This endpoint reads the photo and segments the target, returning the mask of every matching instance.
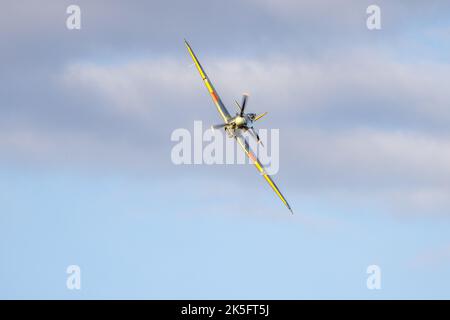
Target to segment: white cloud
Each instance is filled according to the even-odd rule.
[[[447,106],[450,99],[450,94],[445,85],[450,82],[450,66],[443,64],[411,64],[395,61],[391,58],[371,52],[355,52],[345,57],[337,56],[334,60],[322,59],[313,61],[284,56],[256,59],[235,59],[205,60],[204,65],[223,100],[232,109],[232,101],[240,96],[241,92],[250,91],[255,102],[252,107],[262,106],[278,112],[293,112],[298,115],[306,111],[314,114],[321,113],[329,113],[330,118],[334,117],[341,121],[343,117],[348,116],[345,122],[351,125],[365,125],[361,121],[380,116],[393,121],[400,125],[406,119],[419,118],[425,126],[450,120],[450,110]],[[64,82],[73,88],[84,90],[101,97],[121,112],[151,112],[162,103],[187,104],[198,95],[202,84],[194,68],[189,68],[187,59],[180,61],[168,58],[157,60],[144,60],[116,65],[78,64],[69,66],[65,71]]]
[[[360,186],[403,186],[420,184],[425,185],[449,185],[450,177],[450,138],[430,136],[399,131],[390,132],[379,130],[356,129],[342,132],[332,132],[313,130],[304,130],[286,131],[281,133],[281,138],[288,139],[289,143],[284,143],[285,151],[283,162],[293,165],[299,163],[300,168],[304,167],[305,173],[317,172],[318,177],[327,176],[319,180],[326,184],[326,181],[335,183],[341,181],[345,184],[352,180]],[[297,137],[294,141],[291,137]]]
[[[232,112],[232,100],[239,97],[242,91],[250,91],[252,95],[248,106],[251,111],[269,111],[271,116],[258,125],[270,126],[274,123],[281,127],[282,149],[282,172],[290,172],[287,180],[289,185],[318,192],[337,190],[363,191],[371,197],[384,199],[405,208],[410,206],[442,212],[450,207],[446,199],[450,185],[450,138],[447,129],[438,127],[450,120],[450,112],[447,106],[450,96],[445,84],[450,82],[449,66],[442,64],[400,62],[386,56],[364,51],[336,57],[332,60],[322,58],[313,60],[289,56],[271,56],[255,59],[200,59],[222,97]],[[154,134],[171,131],[179,126],[190,127],[192,114],[210,120],[215,111],[201,80],[186,53],[186,59],[180,61],[173,58],[131,60],[118,64],[77,63],[68,65],[59,76],[60,89],[82,97],[79,108],[100,108],[105,117],[113,116],[130,127],[136,125],[148,128],[148,131],[133,131],[122,141],[115,127],[110,135],[97,135],[84,129],[82,123],[64,132],[37,129],[33,126],[0,133],[0,147],[10,154],[46,156],[60,155],[62,150],[71,156],[60,161],[82,162],[100,166],[109,161],[134,167],[152,157],[152,166],[165,166],[169,158],[160,153],[170,149],[169,135],[155,138]],[[160,157],[152,156],[156,151]]]
[[[99,97],[105,101],[110,111],[122,114],[133,114],[139,116],[146,113],[159,111],[161,101],[168,101],[177,96],[180,102],[191,90],[191,78],[187,72],[187,65],[183,65],[174,60],[167,59],[132,62],[116,65],[79,64],[69,65],[62,76],[63,83],[71,90],[80,90],[85,93]]]

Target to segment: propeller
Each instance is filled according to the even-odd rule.
[[[257,143],[260,143],[264,148],[264,145],[260,139],[259,135],[258,134],[254,129],[252,126],[251,128],[248,129],[250,130],[248,130],[252,136],[256,139]]]
[[[247,100],[249,95],[246,93],[244,93],[242,98],[242,102],[240,108],[240,110],[241,108],[240,113],[241,118],[244,114],[244,112]]]
[[[219,129],[224,127],[228,124],[225,123],[224,124],[220,124],[211,126],[211,127],[214,131],[214,129]]]
[[[240,114],[242,109],[240,105],[237,101],[236,99],[235,102],[235,103],[237,107],[237,114]]]

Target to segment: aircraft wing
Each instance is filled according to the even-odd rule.
[[[185,39],[185,44],[194,62],[205,85],[209,92],[218,111],[225,123],[229,123],[227,122],[232,118],[228,111],[225,107],[217,93],[212,84],[194,53],[187,41]]]
[[[287,201],[278,188],[272,179],[270,175],[267,174],[258,158],[256,157],[250,148],[248,143],[244,137],[239,133],[238,132],[235,136],[235,137],[238,143],[249,158],[253,163],[262,176],[263,176],[277,195],[285,205],[291,212],[293,215],[293,212],[290,206]]]

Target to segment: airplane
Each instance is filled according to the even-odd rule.
[[[253,123],[267,114],[267,112],[259,115],[252,113],[244,113],[248,98],[248,94],[244,93],[241,104],[236,101],[235,102],[238,108],[238,111],[235,116],[231,116],[223,103],[209,78],[206,74],[204,70],[188,42],[184,40],[187,49],[207,89],[210,94],[217,109],[224,122],[223,124],[215,125],[211,127],[214,129],[224,128],[230,138],[234,138],[257,169],[269,184],[273,190],[293,215],[293,211],[289,204],[276,185],[270,175],[268,175],[260,161],[251,150],[249,145],[242,133],[247,131],[255,138],[258,143],[261,143],[259,136],[255,130],[254,131]]]

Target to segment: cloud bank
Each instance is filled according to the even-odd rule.
[[[307,192],[319,197],[326,193],[342,194],[349,199],[362,197],[378,203],[387,203],[398,213],[449,214],[450,176],[449,94],[450,72],[449,61],[441,56],[448,34],[448,24],[442,24],[442,1],[429,6],[414,1],[406,5],[381,3],[386,20],[383,30],[374,35],[365,29],[365,3],[349,1],[350,6],[336,6],[332,1],[307,2],[285,1],[280,5],[272,1],[257,2],[248,0],[230,21],[209,12],[218,10],[231,11],[233,7],[216,3],[206,10],[201,22],[192,7],[178,3],[185,11],[170,12],[168,4],[136,4],[126,9],[120,2],[81,2],[84,28],[76,35],[64,29],[64,2],[48,11],[31,4],[25,10],[11,2],[6,5],[2,21],[9,29],[2,28],[0,35],[4,42],[1,57],[6,66],[0,78],[2,102],[0,109],[0,161],[5,164],[81,167],[93,170],[107,166],[122,172],[141,170],[168,179],[177,179],[170,162],[170,132],[179,127],[190,127],[195,119],[216,124],[218,117],[183,46],[182,39],[187,36],[226,104],[232,109],[232,102],[245,91],[250,91],[249,109],[256,112],[268,111],[270,116],[258,125],[270,128],[280,128],[282,160],[280,174],[287,185],[298,193]],[[412,23],[421,12],[420,25]],[[413,37],[411,31],[422,30]],[[205,31],[204,24],[213,25]],[[17,19],[10,18],[15,11]]]

